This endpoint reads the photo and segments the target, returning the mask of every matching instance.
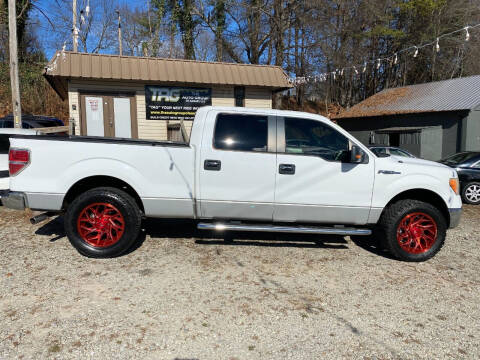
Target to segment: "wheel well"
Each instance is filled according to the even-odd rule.
[[[143,203],[140,198],[136,191],[128,184],[120,179],[108,176],[92,176],[83,179],[74,184],[68,191],[64,199],[62,208],[66,209],[68,206],[78,195],[94,188],[103,187],[112,187],[120,189],[131,195],[143,213],[144,211]]]
[[[448,227],[450,224],[450,214],[447,206],[444,200],[436,193],[432,191],[424,189],[413,189],[401,193],[392,198],[389,202],[384,209],[385,209],[392,204],[400,200],[410,199],[422,201],[430,204],[438,208],[444,216],[447,222]]]

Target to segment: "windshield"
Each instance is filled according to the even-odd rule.
[[[442,160],[441,162],[449,164],[458,164],[463,163],[469,160],[478,156],[479,155],[478,153],[468,152],[465,152],[461,153],[455,154]]]

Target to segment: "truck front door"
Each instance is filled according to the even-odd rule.
[[[199,174],[200,202],[201,214],[203,218],[273,220],[276,159],[275,148],[276,139],[275,118],[261,114],[219,113],[212,111],[207,115],[200,152]]]
[[[292,221],[348,224],[365,224],[368,219],[371,203],[374,178],[374,159],[369,159],[368,163],[357,164],[349,163],[349,151],[351,144],[349,139],[331,126],[319,120],[289,117],[278,117],[277,144],[278,151],[277,160],[274,221]]]

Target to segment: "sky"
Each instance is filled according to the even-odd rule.
[[[35,28],[42,47],[48,59],[52,57],[57,50],[61,49],[65,40],[69,41],[68,46],[71,46],[71,36],[64,40],[57,39],[60,31],[52,27],[52,26],[47,18],[47,16],[54,25],[58,24],[61,21],[52,9],[58,9],[58,4],[69,3],[71,0],[34,0],[34,9],[33,9],[30,17],[30,21],[35,24],[34,27]],[[119,7],[128,6],[132,8],[143,8],[147,6],[147,0],[111,0],[112,6],[111,5],[112,11]],[[71,28],[72,21],[70,16],[68,24],[63,24],[64,26],[68,25]],[[77,4],[81,4],[84,0],[77,0]],[[93,5],[94,0],[91,0]]]

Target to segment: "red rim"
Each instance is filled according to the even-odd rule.
[[[85,207],[81,212],[78,218],[77,225],[78,232],[82,239],[90,245],[96,247],[104,248],[112,245],[118,242],[124,233],[125,227],[125,223],[124,218],[120,211],[113,205],[106,203],[94,203]]]
[[[423,253],[431,249],[437,239],[438,234],[437,231],[437,225],[433,218],[427,214],[421,212],[417,212],[406,215],[401,221],[398,226],[397,233],[397,240],[401,248],[409,253],[416,254]]]

